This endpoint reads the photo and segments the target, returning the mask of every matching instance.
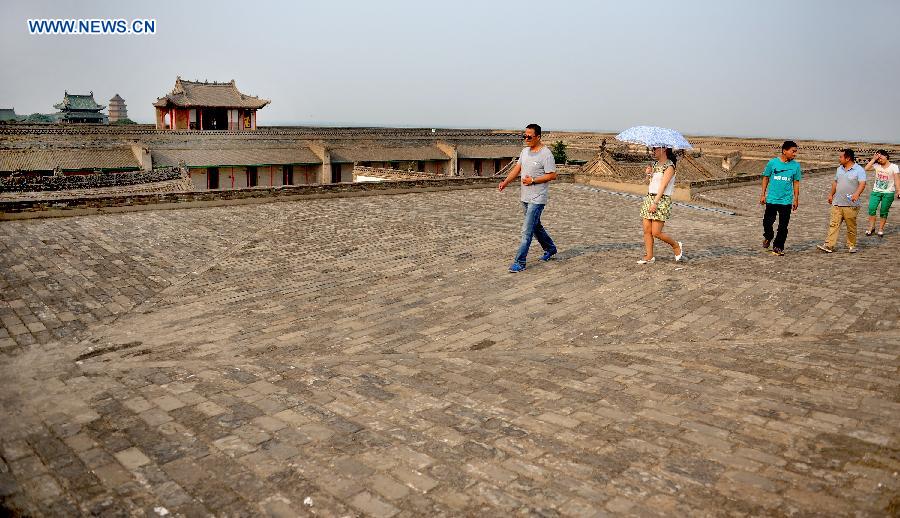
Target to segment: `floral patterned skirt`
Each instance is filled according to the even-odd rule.
[[[640,214],[643,219],[648,219],[652,220],[665,221],[670,218],[672,201],[670,196],[666,195],[661,196],[656,212],[652,213],[649,212],[650,207],[655,198],[655,194],[648,194],[644,199],[640,210]]]

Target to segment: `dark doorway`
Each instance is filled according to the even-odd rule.
[[[283,185],[293,185],[294,181],[294,174],[293,165],[285,165],[282,167],[283,171]]]
[[[481,176],[482,172],[482,160],[478,159],[474,160],[474,175],[477,176]]]
[[[494,162],[494,174],[495,174],[499,173],[502,167],[501,164],[501,160],[499,159],[495,159]]]
[[[258,185],[258,172],[256,166],[248,166],[247,169],[248,187],[254,187]]]
[[[218,168],[213,167],[213,168],[207,168],[208,189],[219,189],[219,172]]]
[[[332,163],[331,166],[332,170],[331,179],[331,183],[341,183],[342,168],[342,164],[338,164]]]
[[[202,130],[228,130],[228,110],[224,109],[204,109],[202,112]]]

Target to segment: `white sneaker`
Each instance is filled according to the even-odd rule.
[[[655,256],[648,260],[643,259],[637,261],[637,264],[643,265],[646,264],[650,264],[655,262]]]
[[[848,252],[849,253],[857,253],[859,249],[856,247],[849,247]]]
[[[675,261],[679,263],[682,259],[684,255],[683,244],[679,240],[678,244],[680,252],[679,254],[675,256]]]

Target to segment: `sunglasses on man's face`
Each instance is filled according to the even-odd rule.
[[[523,135],[523,139],[528,140],[530,140],[536,137],[536,135],[529,135],[525,134],[527,135]]]

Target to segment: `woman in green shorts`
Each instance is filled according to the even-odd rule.
[[[880,223],[877,235],[882,238],[890,207],[897,194],[897,185],[900,185],[900,172],[897,165],[889,162],[889,156],[886,150],[878,150],[873,157],[865,167],[866,172],[875,169],[876,179],[870,194],[868,210],[869,218],[869,224],[865,235],[870,235],[876,230],[876,212],[880,213]]]
[[[654,249],[654,239],[659,239],[671,246],[675,254],[675,260],[680,262],[683,257],[683,250],[682,243],[676,241],[663,232],[664,223],[670,216],[677,158],[671,148],[651,148],[656,162],[646,168],[646,172],[650,179],[648,194],[643,201],[640,213],[642,218],[644,242],[646,251],[644,258],[637,264],[647,264],[655,262]]]

